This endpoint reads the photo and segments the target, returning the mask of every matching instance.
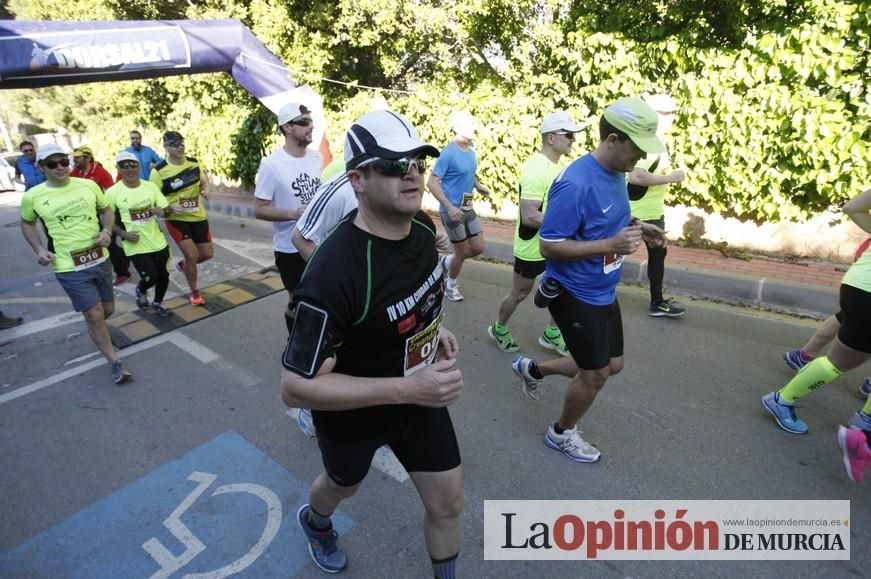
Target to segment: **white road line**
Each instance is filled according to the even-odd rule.
[[[167,335],[170,342],[199,361],[205,364],[209,364],[221,358],[219,354],[181,333],[174,332]]]
[[[10,339],[16,339],[55,328],[64,325],[79,322],[85,323],[82,314],[77,312],[68,312],[66,313],[48,317],[24,324],[10,330],[5,331],[2,336],[3,340]]]
[[[214,239],[213,244],[217,245],[257,264],[262,267],[266,267],[274,265],[274,254],[272,244],[260,242],[252,242],[224,239]]]
[[[107,366],[107,375],[108,373],[108,362],[101,358],[64,371],[39,381],[33,383],[0,396],[0,405],[37,391],[67,379],[81,374],[99,366],[103,365]],[[132,354],[143,351],[160,344],[169,341],[169,335],[160,335],[132,346],[124,350],[125,355]]]
[[[72,365],[85,360],[92,357],[97,356],[102,354],[98,351],[95,351],[88,354],[71,359],[64,363],[64,366]]]
[[[167,334],[162,334],[149,339],[124,349],[121,353],[125,357],[129,356],[167,342],[171,343],[205,365],[221,360],[221,356],[217,353],[180,332],[175,331]],[[87,362],[0,396],[0,405],[37,391],[105,364],[108,371],[108,363],[102,358]],[[227,362],[225,370],[234,370],[235,366]],[[91,353],[77,359],[84,359],[97,353]]]
[[[384,446],[379,448],[376,452],[371,465],[388,476],[401,483],[403,483],[410,478],[405,469],[388,446]],[[298,408],[291,408],[285,413],[296,421],[298,416]]]
[[[58,303],[69,304],[70,302],[69,297],[33,297],[11,298],[6,298],[0,299],[0,304],[39,304]]]

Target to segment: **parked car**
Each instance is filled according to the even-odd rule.
[[[24,185],[14,181],[16,171],[14,166],[21,155],[21,152],[8,152],[0,154],[0,191],[24,191]]]

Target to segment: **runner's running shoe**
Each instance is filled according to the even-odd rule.
[[[147,292],[142,292],[137,285],[135,289],[135,298],[136,304],[139,309],[144,310],[148,308],[149,304]]]
[[[847,475],[852,481],[859,482],[863,480],[864,473],[871,461],[871,450],[868,446],[867,436],[865,432],[857,428],[839,426],[838,433],[838,443],[841,453],[843,462]]]
[[[316,437],[317,434],[310,408],[299,408],[297,416],[298,425],[301,431],[306,435],[310,437]]]
[[[114,280],[112,285],[116,287],[122,285],[128,281],[129,281],[130,277],[129,275],[117,275]]]
[[[788,432],[795,434],[805,434],[808,430],[806,423],[796,417],[794,402],[791,404],[781,400],[777,392],[773,391],[763,396],[761,400],[762,407],[774,418],[780,428]]]
[[[535,378],[529,373],[529,369],[534,360],[518,355],[512,360],[512,369],[517,376],[521,379],[522,391],[524,395],[533,400],[537,400],[541,397],[539,388],[540,380]]]
[[[685,314],[685,309],[672,303],[670,299],[667,299],[651,305],[648,314],[652,317],[667,317],[672,318],[679,317]]]
[[[497,323],[492,325],[488,326],[488,334],[496,343],[499,349],[504,352],[515,352],[519,350],[519,347],[506,327],[499,328]]]
[[[338,544],[338,533],[333,529],[326,531],[319,531],[312,529],[308,522],[309,505],[305,504],[298,510],[297,517],[298,524],[308,540],[308,548],[312,559],[316,566],[325,572],[335,574],[344,570],[348,566],[347,556]]]
[[[564,430],[563,434],[557,434],[552,423],[548,428],[544,441],[547,446],[562,453],[571,460],[582,463],[591,463],[600,460],[601,453],[592,445],[586,442],[580,435],[577,428]]]
[[[787,366],[793,370],[798,371],[814,359],[812,358],[809,360],[806,359],[801,350],[795,350],[784,353],[783,358]]]
[[[569,353],[562,335],[558,328],[547,328],[542,335],[538,339],[538,343],[543,347],[557,351],[562,356],[568,356]]]
[[[176,268],[179,272],[183,274],[185,273],[184,268],[185,259],[181,259],[176,262]]]
[[[155,312],[162,317],[166,317],[170,316],[170,311],[160,302],[152,302],[152,307]]]
[[[456,302],[463,301],[464,297],[460,292],[457,284],[455,282],[452,284],[447,282],[445,289],[445,296],[448,300]]]
[[[858,390],[860,396],[864,399],[868,399],[871,394],[871,377],[868,377],[861,385]]]
[[[205,301],[199,291],[192,291],[189,295],[189,301],[191,305],[196,306],[201,306],[205,304]]]
[[[124,369],[122,362],[120,358],[111,364],[111,370],[114,383],[121,384],[131,380],[132,374],[128,371]]]

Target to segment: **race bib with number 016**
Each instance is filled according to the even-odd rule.
[[[74,266],[74,271],[81,271],[97,265],[106,260],[106,256],[104,255],[103,248],[96,244],[89,247],[77,250],[71,250],[70,253]]]

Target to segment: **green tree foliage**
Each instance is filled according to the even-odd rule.
[[[871,6],[868,1],[838,3],[825,0],[555,0],[211,0],[193,3],[181,0],[10,0],[9,9],[20,18],[50,18],[59,13],[87,19],[238,18],[287,64],[294,80],[311,85],[324,97],[333,149],[339,152],[346,127],[368,107],[371,95],[385,96],[391,107],[410,116],[427,140],[442,145],[450,139],[447,121],[453,109],[470,109],[481,125],[478,143],[481,177],[500,199],[515,199],[518,172],[539,143],[538,125],[543,114],[563,107],[588,126],[575,147],[578,154],[594,148],[597,140],[596,122],[603,107],[620,96],[669,92],[681,106],[671,140],[675,160],[688,168],[690,179],[674,190],[676,201],[755,220],[797,219],[839,203],[868,185],[870,176],[871,98],[869,94],[869,39],[871,35]],[[217,74],[15,92],[7,111],[46,127],[64,127],[86,133],[103,159],[126,143],[126,130],[139,125],[153,144],[163,129],[180,130],[188,139],[190,149],[215,173],[251,183],[262,155],[277,145],[273,116],[225,76]],[[365,85],[396,90],[382,94],[360,88]]]

